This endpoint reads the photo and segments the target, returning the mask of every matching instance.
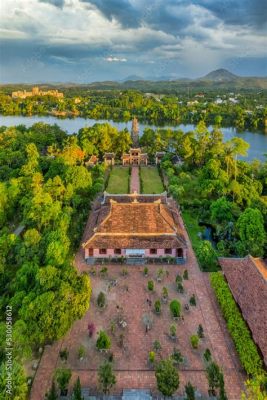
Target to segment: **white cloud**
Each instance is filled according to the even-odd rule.
[[[108,57],[106,57],[105,60],[109,62],[127,62],[127,59],[125,58],[121,58],[110,56]]]

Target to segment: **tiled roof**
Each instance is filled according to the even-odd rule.
[[[154,203],[141,203],[137,202],[127,203],[117,203],[112,200],[110,213],[107,219],[98,227],[97,231],[105,233],[135,233],[152,234],[150,233],[175,234],[175,228],[173,218],[168,213],[166,205],[162,205],[156,202]]]
[[[259,347],[263,355],[265,364],[267,365],[267,264],[262,260],[248,256],[242,259],[228,258],[220,258],[219,261],[232,293],[242,312],[244,318],[248,324],[252,333],[254,341]]]
[[[179,240],[177,236],[140,236],[126,236],[122,235],[114,236],[109,236],[96,233],[92,238],[88,247],[94,248],[115,249],[113,248],[136,249],[146,249],[153,248],[157,249],[168,248],[179,248],[184,246],[184,243]]]
[[[95,227],[89,231],[83,247],[108,248],[171,248],[185,246],[186,244],[177,216],[175,215],[178,211],[170,207],[166,204],[162,204],[160,199],[150,203],[134,201],[130,203],[123,203],[110,200],[109,205],[102,205],[96,214],[94,221]]]

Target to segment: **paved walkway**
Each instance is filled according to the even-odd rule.
[[[131,171],[130,191],[130,193],[135,193],[133,192],[140,193],[140,186],[139,171],[139,167],[137,166],[132,166]]]
[[[200,271],[187,234],[185,230],[185,235],[188,242],[188,259],[185,265],[175,266],[168,265],[164,266],[169,272],[169,276],[164,278],[163,282],[156,282],[155,277],[159,267],[155,265],[149,265],[149,278],[144,278],[142,266],[128,267],[129,275],[124,277],[121,273],[122,266],[116,265],[109,266],[109,278],[105,279],[95,276],[91,277],[93,292],[90,308],[84,317],[75,323],[64,339],[46,348],[36,375],[31,392],[31,400],[44,400],[44,394],[50,386],[54,369],[64,366],[71,368],[72,372],[71,386],[78,375],[83,387],[90,387],[93,391],[97,391],[97,368],[103,360],[103,355],[96,351],[95,347],[96,333],[93,339],[88,339],[87,328],[88,322],[94,322],[97,331],[105,328],[112,337],[112,352],[114,356],[114,368],[117,380],[113,393],[120,393],[122,389],[133,388],[151,389],[155,394],[156,388],[155,375],[147,363],[148,351],[152,349],[153,341],[158,339],[162,346],[160,357],[165,357],[171,354],[174,346],[179,348],[186,357],[186,362],[179,370],[181,384],[177,394],[183,394],[184,385],[189,381],[200,390],[203,394],[207,395],[208,386],[202,356],[203,351],[208,347],[211,351],[214,359],[223,369],[228,400],[240,400],[243,384],[245,377],[242,372],[232,341],[228,333],[209,282],[208,275]],[[156,317],[147,301],[148,297],[153,303],[159,297],[163,286],[168,288],[170,298],[178,297],[183,305],[188,302],[190,296],[195,293],[197,301],[197,307],[190,307],[190,312],[184,316],[184,320],[177,323],[178,344],[174,344],[168,337],[168,331],[171,322],[168,305],[163,305],[161,315]],[[110,321],[122,316],[128,324],[124,333],[125,341],[123,349],[119,345],[118,338],[121,331],[117,327],[114,335],[110,331]],[[205,336],[198,350],[192,350],[190,345],[189,338],[197,329],[198,323],[203,325]],[[186,268],[189,273],[189,280],[184,282],[185,291],[184,295],[178,294],[173,283],[177,272],[181,273]],[[96,298],[99,291],[105,291],[107,298],[107,308],[100,311],[96,304]],[[88,271],[88,267],[83,260],[82,250],[77,253],[75,263],[79,271]],[[58,356],[60,347],[69,349],[69,356],[67,364],[62,364]],[[153,328],[145,334],[143,319],[144,315],[149,315],[153,320]],[[152,295],[147,293],[146,287],[148,279],[155,279],[155,291]],[[80,345],[86,346],[87,354],[83,361],[78,360],[77,354]],[[110,278],[116,278],[118,285],[108,291],[108,283]]]

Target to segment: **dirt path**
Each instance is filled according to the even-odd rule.
[[[140,186],[139,171],[139,167],[137,166],[132,166],[131,170],[130,187],[130,193],[140,193]]]

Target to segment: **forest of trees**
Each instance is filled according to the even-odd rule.
[[[7,115],[44,115],[51,114],[63,116],[79,116],[96,119],[112,119],[116,121],[129,121],[135,115],[141,121],[158,125],[187,123],[196,124],[200,121],[204,121],[208,125],[232,126],[241,130],[245,128],[254,129],[265,129],[267,113],[265,92],[255,94],[254,91],[238,94],[236,98],[237,103],[230,101],[235,95],[224,91],[209,92],[201,95],[202,97],[196,97],[198,92],[189,95],[182,92],[178,95],[147,95],[135,90],[115,91],[91,91],[78,89],[66,91],[64,99],[59,99],[49,96],[40,97],[36,96],[23,99],[14,99],[4,92],[0,93],[0,114]],[[222,104],[215,103],[218,96],[223,100]]]
[[[13,315],[14,359],[13,369],[16,379],[13,383],[19,399],[24,400],[27,391],[26,378],[23,371],[23,362],[38,350],[40,346],[51,343],[65,334],[76,319],[81,318],[89,306],[91,287],[88,275],[78,274],[73,265],[73,257],[80,241],[92,200],[104,187],[105,166],[101,163],[89,170],[84,162],[94,153],[102,157],[105,152],[114,151],[119,155],[130,148],[131,142],[130,134],[126,131],[121,132],[107,124],[96,124],[90,128],[84,128],[74,135],[68,135],[57,126],[38,123],[30,127],[20,126],[0,129],[0,247],[1,251],[0,266],[1,314],[4,318],[0,323],[0,359],[1,363],[0,397],[5,399],[4,386],[5,311],[7,305],[11,306]],[[161,172],[168,180],[168,190],[179,203],[183,211],[187,211],[198,221],[203,221],[213,226],[214,244],[202,240],[200,249],[196,249],[204,258],[200,261],[203,268],[212,269],[218,255],[234,255],[243,256],[249,253],[255,256],[266,256],[267,200],[267,162],[254,161],[250,163],[238,160],[238,156],[246,154],[249,145],[238,137],[224,143],[221,131],[216,127],[210,133],[202,120],[193,131],[185,134],[181,131],[167,129],[146,129],[140,141],[152,160],[156,151],[167,151],[166,157],[161,164]],[[182,165],[175,165],[172,156],[177,154],[183,161]]]
[[[5,314],[6,306],[12,307],[13,329],[13,374],[16,378],[13,382],[13,394],[17,399],[24,400],[27,390],[26,379],[22,366],[23,362],[37,352],[40,347],[61,337],[66,333],[76,319],[80,319],[88,308],[91,291],[90,280],[86,274],[78,274],[73,265],[73,255],[77,249],[88,215],[91,201],[99,191],[103,190],[104,178],[104,167],[100,165],[89,170],[83,165],[85,153],[78,144],[77,136],[69,137],[57,127],[38,123],[27,129],[23,126],[5,129],[1,127],[0,156],[0,165],[1,173],[0,190],[1,194],[0,201],[0,287],[1,295],[0,302],[2,321],[0,325],[0,357],[1,365],[0,394],[1,399],[8,398],[5,392],[5,341],[6,333]]]
[[[146,129],[141,139],[141,143],[151,156],[157,151],[161,150],[170,151],[162,162],[160,167],[168,179],[168,190],[177,200],[183,211],[188,212],[196,220],[212,227],[216,254],[212,246],[210,242],[202,241],[200,245],[199,253],[203,255],[208,252],[208,258],[203,257],[203,267],[208,269],[209,257],[214,262],[217,255],[224,256],[244,256],[249,253],[257,257],[267,256],[266,238],[267,220],[267,162],[254,161],[250,163],[245,161],[238,160],[238,156],[245,156],[249,146],[243,139],[236,137],[223,143],[223,136],[220,130],[215,128],[210,133],[205,124],[201,121],[194,131],[185,134],[181,131]],[[171,152],[180,156],[183,161],[183,165],[174,165]]]

